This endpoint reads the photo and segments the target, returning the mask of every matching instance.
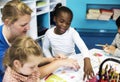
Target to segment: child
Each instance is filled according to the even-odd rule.
[[[48,30],[45,35],[43,42],[43,51],[45,56],[48,57],[53,57],[66,58],[68,56],[76,54],[75,51],[75,44],[76,44],[80,51],[81,51],[85,58],[84,59],[84,72],[85,72],[83,80],[84,78],[85,80],[86,75],[89,79],[89,76],[93,76],[94,75],[92,67],[90,62],[89,53],[88,49],[83,41],[80,37],[77,31],[70,27],[71,22],[73,17],[73,15],[72,11],[68,8],[64,6],[63,7],[60,3],[58,4],[57,4],[53,12],[54,17],[53,19],[56,25],[56,26]]]
[[[6,67],[5,76],[4,74],[3,82],[40,82],[40,78],[41,76],[44,77],[44,76],[49,74],[51,73],[61,66],[65,66],[69,67],[78,68],[78,66],[77,61],[76,61],[72,59],[56,60],[53,58],[49,59],[51,58],[43,58],[42,54],[43,54],[40,47],[37,43],[36,41],[35,41],[31,38],[27,36],[20,36],[14,40],[12,45],[11,46],[6,52],[5,57],[3,62],[5,67]],[[50,64],[43,66],[42,65],[48,62],[52,62]],[[39,68],[37,67],[40,66]],[[47,70],[46,68],[47,65]],[[46,70],[46,74],[45,72]],[[50,71],[47,71],[48,70]]]
[[[40,48],[36,42],[31,38],[26,36],[23,36],[19,37],[16,39],[15,40],[10,48],[9,47],[5,55],[5,57],[3,63],[4,61],[4,66],[6,67],[5,76],[4,74],[3,82],[40,82],[40,78],[39,80],[40,74],[38,68],[38,63],[39,65],[42,60],[42,52]]]
[[[119,16],[116,21],[117,29],[118,27],[118,32],[115,37],[111,45],[107,45],[103,46],[104,51],[108,53],[113,55],[114,56],[120,57],[120,37],[119,39],[120,35],[120,16]]]

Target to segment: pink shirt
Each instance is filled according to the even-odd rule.
[[[11,69],[10,67],[6,67],[8,68],[6,69],[4,77],[2,82],[37,82],[37,79],[40,78],[40,74],[39,70],[35,72],[30,76],[26,77],[28,76],[24,76]]]

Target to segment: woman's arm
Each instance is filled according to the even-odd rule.
[[[80,67],[77,61],[78,60],[70,59],[58,59],[46,65],[40,67],[39,69],[41,74],[40,78],[42,78],[50,74],[60,67],[64,66],[65,67],[69,67],[75,69],[73,70],[78,70]]]

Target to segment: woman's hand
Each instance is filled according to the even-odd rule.
[[[58,58],[62,59],[66,59],[68,57],[62,54],[58,54],[54,57],[56,58],[60,59]]]
[[[68,67],[72,68],[77,71],[80,67],[77,61],[77,60],[70,58],[66,58],[68,59],[59,59],[57,60],[59,65],[61,66]]]
[[[52,62],[56,60],[56,58],[52,57],[48,57],[50,58],[46,58],[47,61]]]

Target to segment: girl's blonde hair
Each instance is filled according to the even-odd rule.
[[[14,0],[10,1],[7,3],[6,4],[3,8],[2,11],[2,20],[4,23],[5,19],[9,19],[11,24],[12,23],[13,23],[18,20],[19,16],[22,16],[28,14],[26,15],[31,15],[32,11],[31,8],[29,8],[26,4],[19,0]]]
[[[5,54],[4,61],[3,59],[3,63],[5,67],[10,66],[12,69],[14,60],[19,60],[22,64],[23,65],[27,60],[28,56],[34,55],[37,56],[41,56],[42,58],[43,54],[42,51],[38,43],[30,37],[28,36],[19,36],[21,37],[17,37],[12,44],[11,47],[9,47]]]

